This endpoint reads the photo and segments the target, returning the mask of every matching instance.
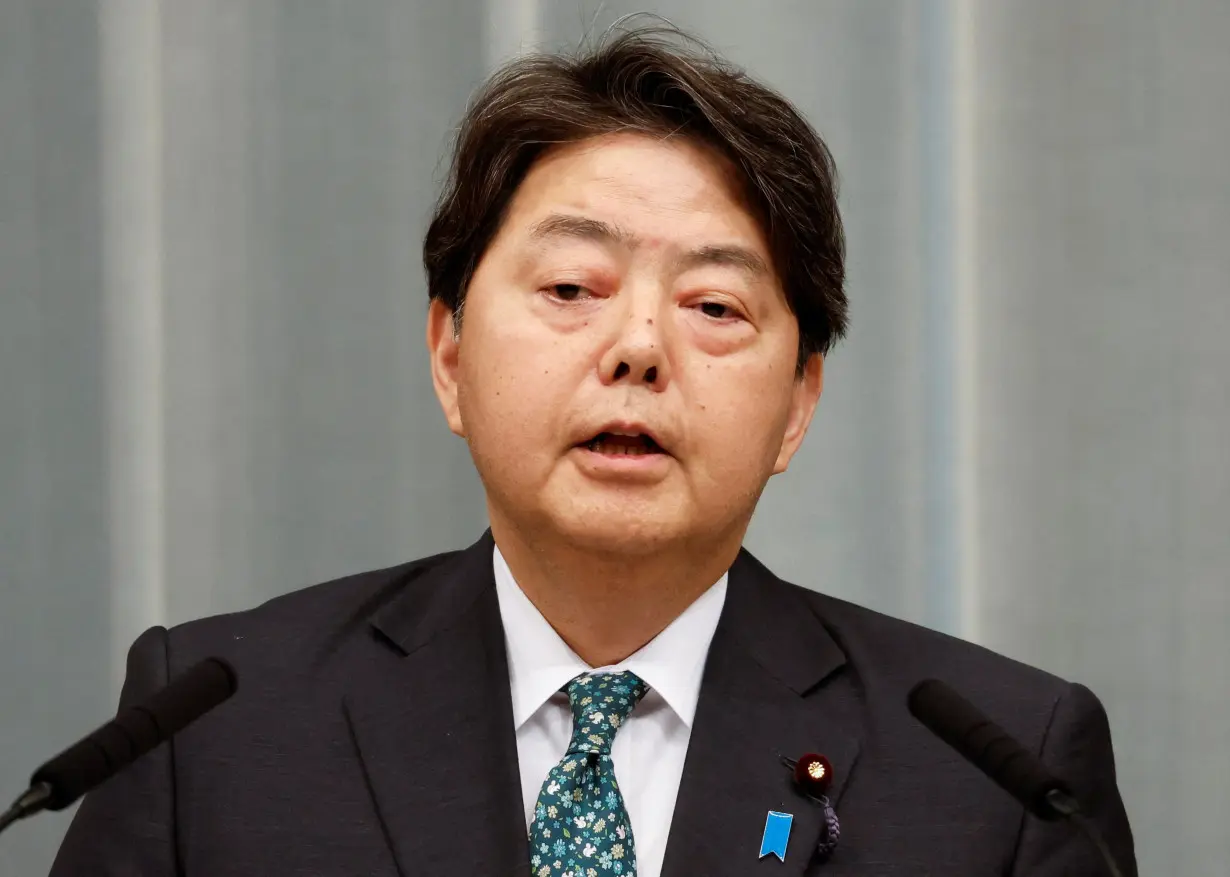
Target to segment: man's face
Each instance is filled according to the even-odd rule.
[[[555,535],[582,549],[637,554],[688,542],[702,547],[720,539],[740,539],[769,475],[784,471],[806,430],[821,389],[821,359],[815,356],[801,379],[795,373],[799,336],[759,227],[736,193],[733,168],[713,152],[687,141],[618,133],[555,149],[535,163],[513,198],[502,227],[478,266],[466,296],[460,341],[453,341],[450,311],[434,302],[428,328],[436,389],[452,431],[466,438],[487,493],[492,525],[518,528],[522,538]]]

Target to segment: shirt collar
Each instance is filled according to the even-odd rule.
[[[517,730],[552,696],[576,676],[593,669],[605,671],[631,671],[658,693],[690,730],[694,717],[708,651],[725,601],[728,575],[724,574],[653,640],[618,665],[592,669],[568,646],[519,587],[497,545],[494,550],[493,565],[498,601],[505,633],[515,725]]]

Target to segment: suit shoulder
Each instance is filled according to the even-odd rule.
[[[1048,714],[1060,698],[1071,691],[1073,685],[1058,676],[968,641],[834,597],[790,585],[807,601],[844,650],[858,674],[905,691],[924,678],[938,678],[990,709],[999,704],[1005,707],[1027,704],[1034,710]]]
[[[241,641],[259,644],[266,650],[301,656],[316,651],[327,642],[344,639],[346,634],[363,625],[383,605],[424,573],[459,553],[450,551],[386,568],[353,574],[279,595],[253,608],[189,621],[170,628],[171,653],[197,655],[228,651]]]

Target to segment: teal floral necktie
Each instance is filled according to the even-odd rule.
[[[561,762],[551,769],[541,789],[529,833],[530,860],[534,877],[636,877],[636,856],[630,821],[616,780],[610,753],[614,736],[648,689],[644,682],[631,672],[600,674],[584,674],[573,679],[567,687],[573,719],[571,742]]]

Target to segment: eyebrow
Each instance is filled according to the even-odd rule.
[[[538,222],[531,228],[530,240],[546,240],[554,238],[574,238],[594,241],[601,243],[613,243],[633,247],[637,242],[634,236],[625,230],[611,224],[591,218],[565,214],[551,214]]]
[[[768,279],[771,275],[769,268],[762,257],[752,250],[741,246],[729,245],[702,247],[685,255],[680,262],[684,268],[700,267],[708,265],[727,266],[739,269],[756,279]]]
[[[537,222],[530,230],[530,240],[543,241],[555,238],[574,238],[635,249],[641,243],[633,234],[617,226],[597,219],[565,214],[552,214]],[[736,245],[707,245],[684,254],[677,262],[678,267],[683,270],[710,265],[735,267],[756,279],[766,279],[772,276],[769,266],[761,256],[752,249]]]

